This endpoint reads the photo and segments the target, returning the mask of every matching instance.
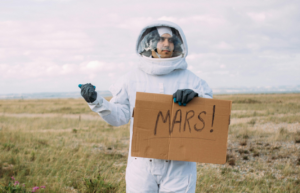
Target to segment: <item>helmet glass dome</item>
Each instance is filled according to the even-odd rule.
[[[179,56],[183,54],[184,50],[183,42],[181,37],[178,31],[174,28],[161,26],[162,27],[154,27],[146,29],[142,36],[141,37],[138,48],[138,52],[143,56],[154,58],[170,58]]]

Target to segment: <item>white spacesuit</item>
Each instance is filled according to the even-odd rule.
[[[136,92],[160,93],[165,94],[172,94],[179,89],[190,89],[197,93],[199,97],[212,98],[212,91],[204,80],[201,79],[187,69],[187,64],[185,60],[188,53],[188,49],[186,40],[182,30],[179,26],[171,22],[163,21],[159,21],[148,25],[142,29],[137,41],[136,51],[140,61],[137,67],[133,69],[114,83],[110,90],[114,97],[108,102],[98,94],[96,100],[92,103],[88,103],[91,109],[96,112],[108,123],[114,126],[126,125],[130,119],[130,143],[127,167],[126,172],[126,191],[129,193],[154,193],[163,192],[190,193],[195,192],[197,175],[196,166],[196,162],[190,162],[134,157],[131,156],[132,129],[134,120],[131,116],[135,105]],[[176,54],[174,51],[172,58],[163,58],[156,48],[158,48],[157,42],[153,41],[147,41],[147,35],[154,31],[148,30],[156,28],[155,33],[160,35],[165,32],[176,38],[171,41],[178,41]],[[171,33],[168,30],[160,29],[159,26],[166,26],[173,29]]]

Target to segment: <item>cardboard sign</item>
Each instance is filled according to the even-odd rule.
[[[211,99],[196,97],[185,106],[180,106],[172,100],[172,95],[154,94],[137,92],[136,101],[133,117],[134,116],[133,134],[131,150],[131,155],[134,157],[152,158],[168,160],[189,161],[207,163],[224,164],[226,160],[228,129],[230,123],[231,105],[231,101]]]

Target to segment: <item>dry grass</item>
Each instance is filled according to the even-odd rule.
[[[90,111],[83,99],[54,99],[50,100],[0,100],[0,186],[7,184],[12,174],[21,184],[25,183],[28,189],[34,186],[46,185],[46,192],[92,192],[97,189],[99,193],[104,191],[100,190],[97,176],[101,175],[105,182],[113,187],[109,192],[125,192],[125,172],[129,140],[129,125],[116,128],[109,125],[102,121],[98,115]],[[198,163],[198,173],[197,192],[300,192],[300,94],[269,94],[267,95],[221,95],[214,97],[220,99],[228,99],[233,101],[232,118],[229,132],[228,145],[228,163],[224,165],[204,164]],[[97,182],[99,186],[91,187],[87,182]]]
[[[0,113],[10,113],[19,114],[23,113],[28,114],[83,114],[87,114],[92,115],[94,114],[86,104],[84,100],[85,99],[75,99],[69,98],[71,99],[47,99],[25,100],[0,100]]]

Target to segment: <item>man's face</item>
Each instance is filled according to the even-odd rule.
[[[157,44],[157,52],[161,57],[162,58],[171,58],[174,50],[174,44],[172,40],[172,36],[171,35],[166,33],[167,34],[163,34],[160,38],[159,42]]]

